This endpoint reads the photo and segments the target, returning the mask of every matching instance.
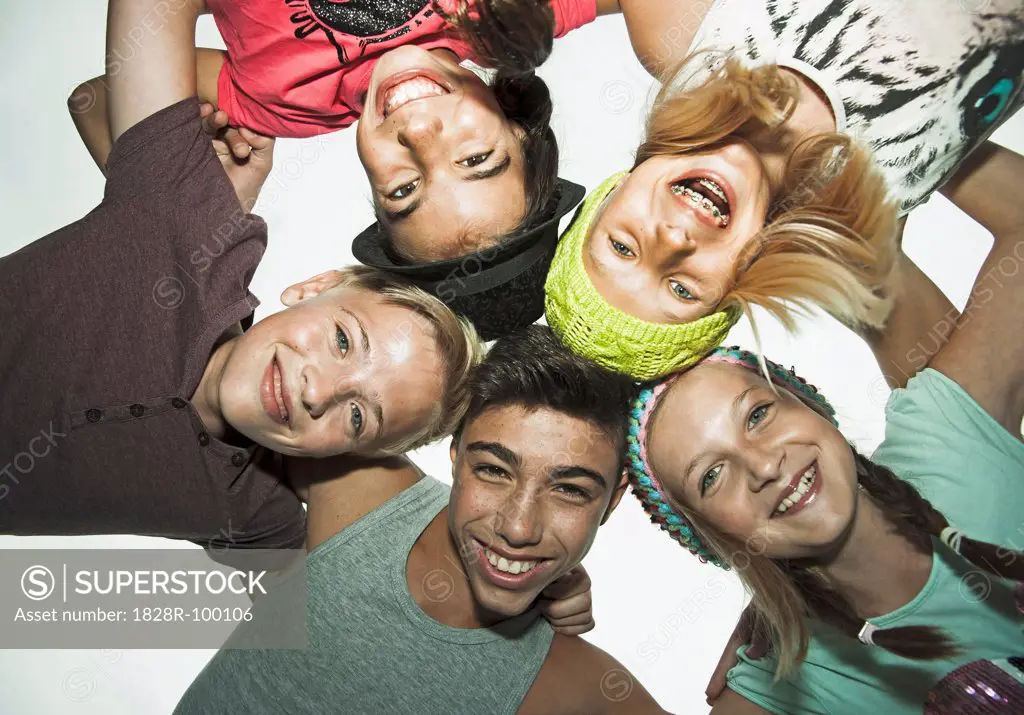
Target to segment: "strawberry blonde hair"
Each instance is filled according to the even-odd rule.
[[[843,134],[831,133],[811,136],[796,143],[789,153],[781,186],[775,186],[766,224],[739,258],[741,271],[733,288],[719,303],[720,310],[737,305],[751,318],[750,306],[759,304],[791,330],[795,328],[794,308],[804,311],[816,304],[847,325],[881,328],[891,308],[890,286],[898,249],[896,237],[897,208],[887,195],[886,185],[868,150]],[[750,140],[780,140],[796,104],[800,88],[774,64],[748,69],[732,58],[719,62],[696,62],[716,55],[701,53],[684,58],[670,73],[674,79],[661,87],[647,121],[644,141],[637,150],[634,168],[654,156],[677,155],[706,150],[732,136]],[[687,82],[681,91],[678,78],[691,71],[711,74],[704,82]]]

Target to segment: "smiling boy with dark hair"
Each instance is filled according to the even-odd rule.
[[[220,650],[180,701],[176,713],[383,713],[396,714],[469,713],[541,715],[570,713],[652,715],[664,712],[615,659],[582,639],[556,633],[538,613],[555,583],[577,568],[627,487],[621,468],[630,381],[587,362],[563,348],[547,327],[534,326],[498,341],[473,377],[471,408],[452,445],[453,487],[423,475],[406,459],[367,463],[343,459],[307,461],[310,558],[308,562],[309,646],[308,650]],[[239,626],[228,647],[241,648],[262,629],[274,626],[273,609],[289,607],[270,593],[251,622]],[[608,673],[618,675],[613,694],[606,695]]]

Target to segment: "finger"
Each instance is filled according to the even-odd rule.
[[[580,594],[590,591],[591,587],[591,582],[588,574],[582,569],[574,569],[550,584],[543,590],[542,595],[553,600],[565,599]]]
[[[253,150],[260,151],[270,147],[274,142],[274,138],[257,133],[245,127],[240,127],[239,132],[240,136],[251,146]]]
[[[230,130],[225,134],[225,140],[228,144],[234,156],[241,159],[250,156],[251,148],[249,144],[241,135],[238,131]]]
[[[541,611],[550,619],[560,619],[582,614],[586,614],[589,616],[592,612],[592,599],[590,591],[564,599],[552,600],[545,600],[541,601]]]
[[[214,108],[212,104],[208,103],[201,103],[200,106],[200,117],[206,117],[215,112]]]
[[[582,626],[594,622],[594,618],[590,612],[580,613],[558,618],[549,619],[549,622],[552,626],[557,628]]]
[[[591,620],[587,623],[574,626],[552,626],[555,631],[563,635],[570,636],[576,636],[592,631],[595,625],[593,620]]]
[[[212,137],[216,137],[228,124],[228,117],[225,111],[213,111],[202,117],[202,124],[204,132]],[[212,105],[205,105],[212,109]]]

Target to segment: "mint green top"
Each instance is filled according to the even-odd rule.
[[[516,713],[546,658],[554,634],[548,622],[533,610],[488,629],[459,629],[446,626],[425,615],[409,592],[405,570],[410,550],[427,525],[448,505],[450,487],[428,476],[318,546],[308,557],[308,612],[309,646],[307,650],[220,650],[198,676],[174,711],[176,715],[225,715],[230,713],[308,715],[509,715]],[[275,623],[271,613],[259,615],[250,622],[240,624],[228,642],[237,648]],[[254,610],[296,602],[286,597],[276,599],[273,590],[254,604]],[[448,578],[462,577],[456,565],[450,566]]]
[[[870,621],[877,626],[930,625],[945,628],[966,651],[962,656],[935,662],[910,661],[860,643],[823,624],[813,622],[807,659],[796,676],[773,684],[774,659],[749,660],[740,649],[740,663],[729,672],[727,687],[773,713],[871,713],[877,715],[920,715],[930,693],[939,701],[957,690],[966,673],[985,673],[970,682],[997,682],[1000,696],[1009,691],[1017,704],[1024,702],[1024,673],[1007,658],[1024,656],[1024,603],[1017,603],[1014,584],[982,572],[936,539],[932,571],[926,585],[912,601],[893,612]],[[911,483],[958,529],[969,536],[1024,551],[1024,445],[987,414],[959,385],[934,369],[926,369],[892,394],[886,407],[886,437],[872,458]],[[963,668],[941,683],[951,672]]]

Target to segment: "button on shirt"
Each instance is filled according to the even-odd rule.
[[[111,151],[104,201],[88,215],[0,260],[0,477],[0,534],[56,534],[131,533],[192,540],[210,549],[213,557],[230,562],[226,547],[300,548],[304,537],[304,509],[283,480],[282,457],[256,445],[236,446],[210,436],[190,402],[215,343],[259,305],[247,287],[266,246],[266,227],[262,219],[244,212],[201,127],[195,97],[165,108],[126,131]]]

